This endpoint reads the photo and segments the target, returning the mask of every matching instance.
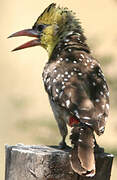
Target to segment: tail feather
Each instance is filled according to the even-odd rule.
[[[88,176],[86,177],[91,177],[95,175],[95,166],[94,149],[94,139],[93,130],[87,126],[77,126],[79,127],[74,127],[72,130],[72,135],[70,136],[71,142],[74,146],[71,152],[71,156],[70,159],[71,165],[74,171],[78,173],[79,175]]]

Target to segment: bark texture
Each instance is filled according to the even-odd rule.
[[[110,180],[112,163],[113,159],[113,155],[105,153],[97,153],[95,154],[96,160],[96,175],[92,178],[88,178],[82,177],[77,174],[72,170],[69,159],[69,151],[71,150],[61,150],[56,146],[27,146],[23,145],[9,146],[7,144],[6,149],[6,163],[5,176],[5,180],[89,180]]]

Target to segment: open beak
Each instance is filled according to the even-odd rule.
[[[26,29],[21,31],[20,31],[13,34],[8,37],[8,38],[15,37],[23,36],[36,37],[36,39],[29,41],[26,43],[25,43],[22,45],[12,50],[12,51],[21,50],[22,49],[31,47],[40,45],[40,40],[39,35],[37,31],[32,29]]]

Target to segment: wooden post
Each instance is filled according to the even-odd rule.
[[[5,180],[110,180],[111,170],[113,158],[113,155],[105,153],[99,153],[95,154],[96,158],[96,175],[92,178],[85,178],[80,176],[74,172],[73,171],[70,165],[69,158],[69,151],[67,150],[59,150],[57,146],[56,147],[42,146],[28,146],[22,145],[10,146],[6,145],[6,163],[5,176]]]

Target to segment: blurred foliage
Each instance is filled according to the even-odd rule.
[[[109,54],[110,55],[105,55],[101,57],[100,58],[100,62],[102,65],[102,66],[106,67],[104,66],[110,65],[113,61],[114,60],[113,56]]]
[[[90,48],[91,49],[96,50],[94,49],[98,48],[101,43],[101,39],[97,36],[93,36],[89,39],[87,39],[88,44]]]
[[[117,104],[117,77],[113,76],[110,76],[108,72],[106,72],[105,75],[107,81],[110,91],[110,99],[111,105],[114,107],[112,108],[116,108]],[[114,57],[111,55],[105,55],[100,58],[100,63],[103,67],[103,68],[105,72],[107,67],[108,69],[108,66],[112,66],[113,60],[114,62]]]
[[[58,143],[60,139],[60,135],[58,131],[57,125],[54,119],[50,117],[38,117],[40,118],[36,117],[38,118],[27,119],[29,118],[25,119],[21,119],[17,121],[15,125],[18,131],[25,132],[25,133],[30,135],[30,133],[35,135],[31,136],[31,137],[34,143],[40,143],[49,145],[50,144],[57,144],[57,141]]]
[[[31,102],[31,97],[30,100],[25,96],[19,95],[14,95],[16,96],[11,96],[10,99],[10,101],[14,108],[15,107],[17,109],[22,109],[29,105]]]
[[[111,104],[113,107],[114,108],[115,107],[116,109],[117,103],[117,77],[113,78],[110,78],[108,75],[107,80],[109,86],[111,97],[110,95],[111,99]]]
[[[26,118],[28,119],[19,119],[21,120],[17,121],[16,126],[18,128],[21,130],[29,131],[31,129],[38,127],[43,127],[41,128],[46,127],[50,129],[52,128],[52,129],[56,127],[57,126],[53,123],[53,119],[48,118],[50,119],[46,118],[48,117],[39,117],[41,118],[36,118],[30,119]]]

